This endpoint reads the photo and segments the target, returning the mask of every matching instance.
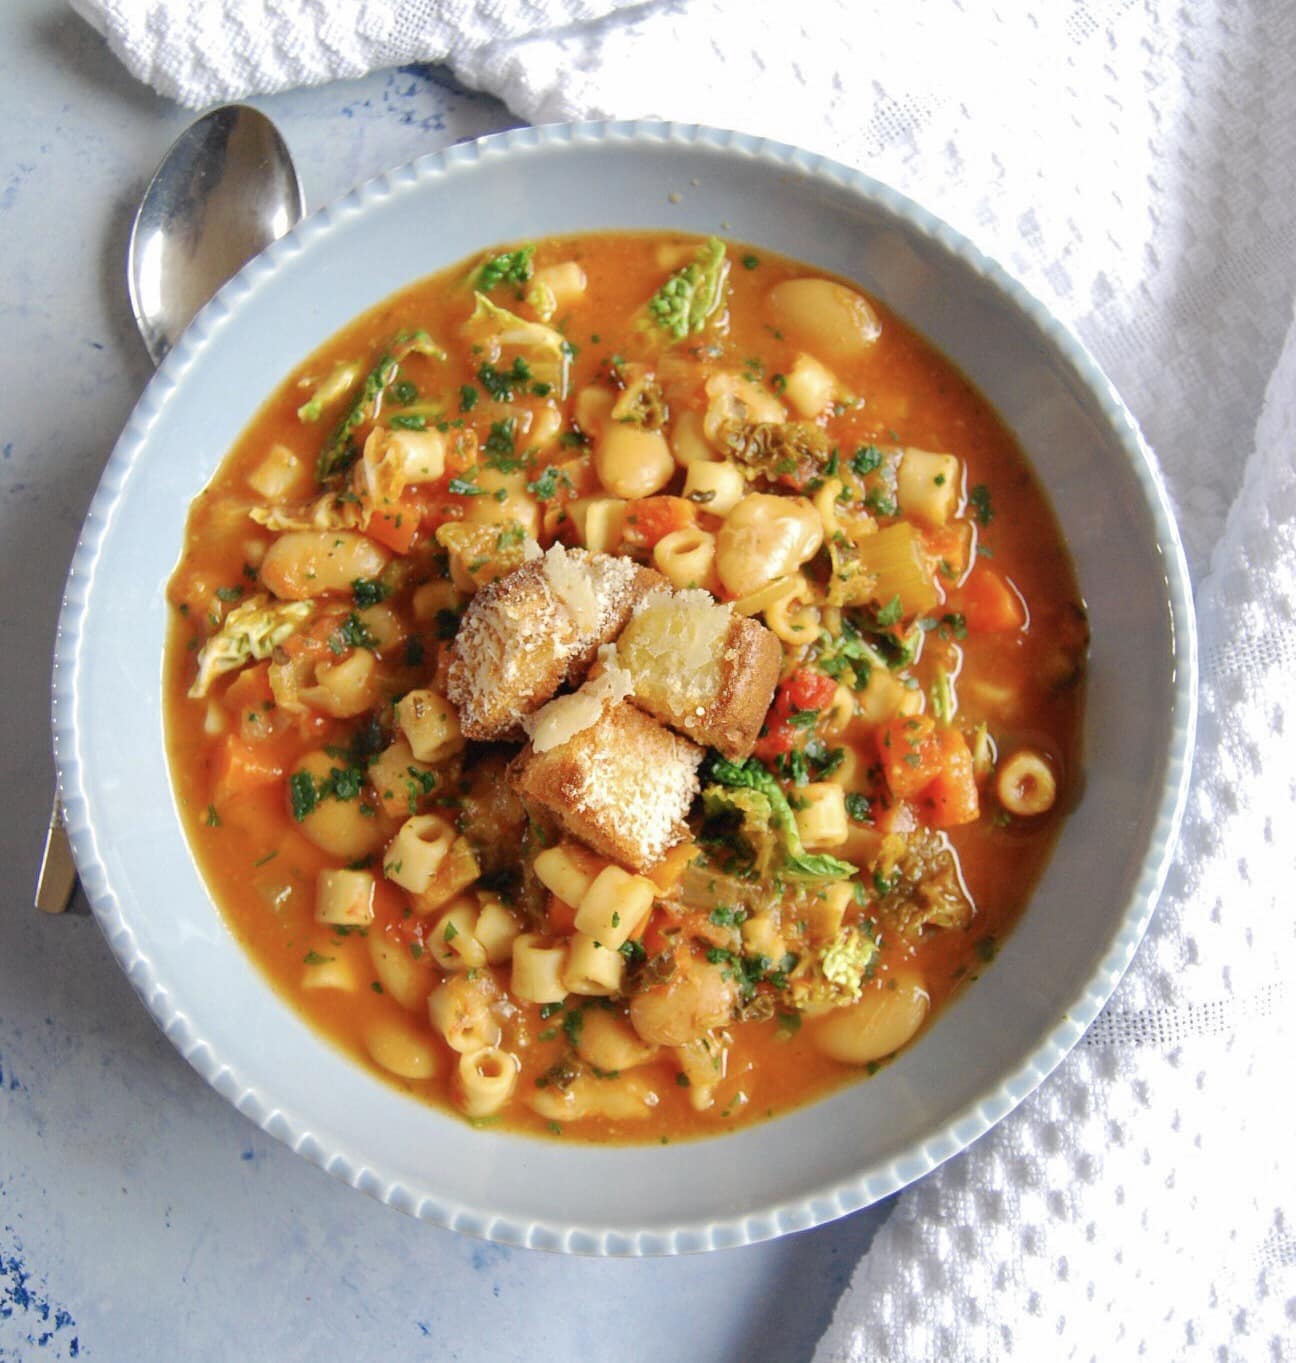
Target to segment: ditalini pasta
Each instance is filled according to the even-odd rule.
[[[1013,439],[965,378],[883,306],[848,283],[757,249],[673,235],[596,234],[498,248],[409,287],[333,338],[280,385],[192,509],[170,594],[166,711],[171,767],[190,837],[216,901],[268,979],[322,1032],[385,1080],[470,1121],[565,1139],[657,1142],[729,1130],[813,1099],[884,1064],[930,1024],[954,990],[980,974],[1021,911],[1074,799],[1087,637],[1085,611],[1053,515]]]

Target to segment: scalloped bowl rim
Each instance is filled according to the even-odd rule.
[[[1166,875],[1185,799],[1195,723],[1197,679],[1194,620],[1184,555],[1159,471],[1130,413],[1080,341],[1002,268],[963,236],[908,198],[855,169],[782,143],[702,126],[642,121],[531,126],[457,145],[377,177],[310,217],[242,269],[199,314],[142,394],[107,463],[75,550],[59,619],[52,688],[53,733],[59,788],[76,863],[95,917],[120,967],[169,1040],[206,1081],[260,1127],[339,1179],[416,1217],[503,1243],[590,1254],[629,1255],[672,1253],[744,1245],[816,1225],[880,1200],[964,1149],[1028,1096],[1063,1059],[1108,1000],[1144,934]],[[140,953],[131,921],[140,908],[123,900],[109,873],[98,842],[77,722],[87,683],[82,669],[85,626],[103,546],[127,478],[158,413],[200,360],[209,340],[284,261],[386,200],[494,158],[524,159],[536,151],[599,144],[698,149],[766,164],[856,195],[974,271],[1052,344],[1099,407],[1137,482],[1161,552],[1172,651],[1169,748],[1140,866],[1116,930],[1083,988],[1019,1064],[920,1143],[860,1168],[856,1176],[809,1188],[798,1196],[752,1205],[699,1221],[680,1215],[672,1225],[566,1223],[560,1218],[517,1218],[505,1209],[466,1205],[443,1187],[414,1187],[369,1166],[359,1151],[340,1150],[276,1107],[274,1097],[247,1083],[233,1062],[197,1033],[161,968]]]

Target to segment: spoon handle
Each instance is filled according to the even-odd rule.
[[[64,824],[61,803],[56,793],[53,801],[35,893],[35,905],[38,910],[51,914],[61,914],[69,908],[77,883],[77,874],[67,833]]]

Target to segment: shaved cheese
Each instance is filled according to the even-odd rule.
[[[544,556],[544,570],[549,586],[568,611],[578,632],[583,636],[592,634],[598,626],[601,613],[588,562],[571,557],[562,545],[554,544]]]
[[[632,676],[617,662],[615,645],[605,645],[598,651],[602,669],[598,676],[573,693],[557,697],[523,720],[522,726],[528,735],[536,752],[543,753],[567,741],[575,735],[596,725],[608,707],[619,703],[630,695],[633,689]]]

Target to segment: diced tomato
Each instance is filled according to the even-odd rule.
[[[370,537],[399,554],[405,554],[409,552],[419,532],[422,516],[422,509],[416,500],[406,494],[396,511],[376,511],[371,517],[366,532]]]
[[[792,716],[806,712],[821,710],[830,703],[836,692],[836,681],[811,668],[800,668],[791,674],[779,687],[765,721],[765,734],[758,739],[754,750],[757,757],[765,760],[791,752],[800,739],[808,738],[813,731],[813,725],[804,727],[792,724]]]
[[[632,502],[628,508],[623,527],[623,537],[628,544],[651,548],[667,535],[695,524],[696,512],[694,504],[683,498],[672,496],[655,496]]]
[[[1026,624],[1026,607],[1016,587],[999,571],[983,563],[978,563],[964,584],[950,595],[947,605],[951,611],[963,614],[968,630],[988,632],[1009,632],[1021,630]]]
[[[935,731],[935,722],[928,716],[899,716],[880,724],[877,734],[878,753],[888,786],[893,795],[901,799],[910,799],[918,795],[934,779],[941,769],[941,750]]]
[[[216,765],[213,789],[213,801],[218,807],[227,801],[281,779],[286,767],[278,753],[261,743],[249,743],[231,733],[225,737]]]
[[[972,754],[963,735],[956,730],[943,728],[937,735],[942,765],[941,770],[919,796],[916,803],[926,822],[936,828],[947,828],[975,821],[980,812]]]

